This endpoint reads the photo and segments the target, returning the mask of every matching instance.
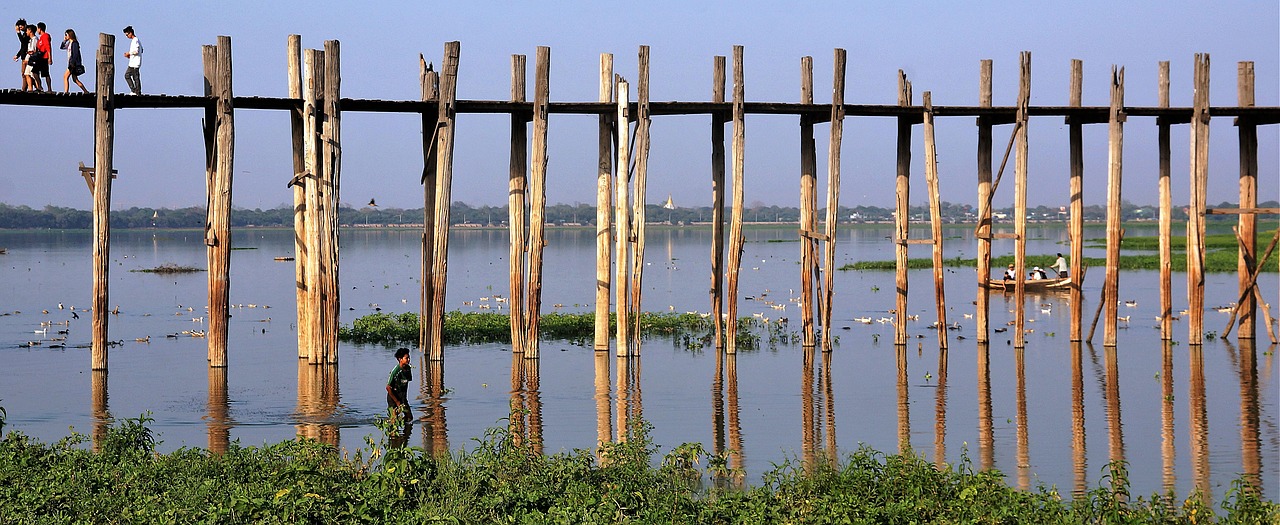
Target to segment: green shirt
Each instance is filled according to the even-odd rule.
[[[396,396],[398,400],[407,401],[407,392],[408,384],[412,379],[411,367],[407,365],[401,367],[398,363],[394,369],[390,372],[387,384]]]

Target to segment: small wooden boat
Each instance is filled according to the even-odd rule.
[[[294,257],[290,256],[278,256],[273,258],[275,259],[273,260],[282,262],[289,261],[294,261],[295,259]]]
[[[1073,279],[1072,277],[1030,280],[1024,280],[1024,291],[1033,293],[1042,292],[1066,292],[1070,290],[1073,283],[1082,283],[1088,267],[1083,267],[1078,279]],[[987,286],[989,289],[998,290],[1008,293],[1014,292],[1016,288],[1016,281],[1003,279],[997,280],[993,279],[988,282]]]

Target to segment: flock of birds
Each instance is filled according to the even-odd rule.
[[[56,306],[56,310],[43,309],[39,312],[44,316],[57,315],[64,315],[56,312],[65,312],[70,315],[60,320],[41,320],[38,329],[32,330],[32,334],[39,337],[19,343],[18,348],[44,347],[54,349],[60,349],[69,347],[68,340],[73,322],[81,319],[81,313],[89,314],[93,309],[79,308],[59,302]],[[178,304],[174,313],[175,317],[187,316],[190,321],[203,327],[207,316],[208,306],[202,307],[206,315],[194,316],[195,307]],[[205,338],[208,332],[202,327],[165,334],[164,338],[173,339],[182,337]],[[250,308],[255,309],[271,309],[270,305],[248,304],[229,304],[230,309]],[[134,338],[134,342],[148,344],[152,341],[151,335]],[[22,311],[0,312],[0,317],[22,315]],[[117,305],[108,312],[115,317],[121,315],[121,308]],[[109,347],[124,345],[125,340],[106,341]],[[271,317],[266,317],[255,322],[271,323]],[[141,317],[152,317],[153,313],[142,313]],[[89,344],[70,345],[70,346],[84,348]],[[55,329],[52,338],[49,332],[50,328]],[[260,333],[266,333],[266,329],[262,328]]]

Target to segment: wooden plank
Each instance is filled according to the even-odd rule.
[[[1274,215],[1280,214],[1280,208],[1264,207],[1249,207],[1245,208],[1208,208],[1204,211],[1206,215]]]
[[[649,46],[640,46],[638,54],[637,107],[634,116],[636,123],[634,153],[634,193],[632,210],[633,216],[634,240],[630,307],[632,314],[632,355],[638,355],[640,348],[640,323],[642,308],[643,273],[645,262],[647,179],[647,169],[650,146],[649,76]]]
[[[802,346],[806,348],[813,347],[816,342],[814,322],[814,271],[817,263],[816,242],[812,237],[804,234],[816,230],[816,210],[817,206],[816,187],[816,146],[814,136],[814,123],[810,117],[802,115],[799,122],[800,170],[800,237],[800,302],[802,327],[801,331]],[[800,79],[801,89],[801,103],[813,104],[813,61],[811,56],[801,57]]]
[[[1172,303],[1171,280],[1172,275],[1171,250],[1171,229],[1172,215],[1171,192],[1171,164],[1170,123],[1166,121],[1158,121],[1158,151],[1159,159],[1158,176],[1160,284],[1160,328],[1162,341],[1172,341]],[[1168,61],[1161,61],[1158,66],[1158,94],[1159,104],[1163,107],[1169,107],[1170,74]]]
[[[434,312],[434,283],[431,272],[434,266],[435,211],[438,156],[436,146],[440,128],[438,108],[439,90],[439,75],[423,56],[419,54],[421,99],[425,102],[430,102],[436,109],[430,112],[424,112],[421,117],[423,160],[423,172],[420,180],[423,187],[424,206],[423,229],[420,241],[421,257],[420,272],[419,351],[427,353],[434,336],[430,319]]]
[[[945,271],[943,260],[943,244],[941,210],[938,178],[936,145],[934,133],[934,118],[932,112],[931,92],[925,91],[923,95],[923,127],[925,151],[925,174],[929,197],[930,219],[933,248],[932,252],[937,318],[937,328],[940,348],[945,351],[948,347],[947,331],[948,327],[944,280]]]
[[[745,99],[743,46],[736,44],[733,48],[733,113],[732,170],[733,176],[732,209],[729,237],[729,254],[727,288],[727,307],[726,346],[728,354],[736,354],[736,343],[738,300],[738,283],[744,239],[742,230],[745,194],[744,186],[745,174]]]
[[[1069,183],[1069,210],[1068,226],[1070,245],[1069,249],[1070,265],[1069,276],[1081,276],[1084,271],[1083,258],[1083,219],[1084,213],[1083,190],[1084,159],[1083,150],[1083,123],[1076,119],[1069,119],[1067,123],[1069,127],[1070,172]],[[1072,279],[1069,292],[1070,310],[1070,341],[1082,341],[1083,296],[1081,279]],[[1073,59],[1071,65],[1070,106],[1077,107],[1082,105],[1083,64],[1081,60]]]
[[[607,351],[609,347],[609,320],[611,264],[612,257],[610,237],[612,232],[611,211],[613,204],[612,198],[613,156],[613,119],[611,115],[603,113],[599,117],[596,225],[596,270],[594,336],[594,347],[596,351]],[[613,99],[613,54],[601,53],[600,58],[598,95],[601,103],[610,103]],[[605,383],[608,378],[606,360]]]
[[[616,355],[621,358],[630,356],[629,288],[629,240],[631,236],[631,222],[629,187],[630,143],[629,124],[629,83],[620,77],[616,81],[616,92],[617,112],[615,120],[617,145],[616,149],[615,212],[615,252],[616,256],[615,273],[615,308],[616,318],[615,329]],[[625,431],[625,426],[619,426],[620,437]],[[621,381],[623,372],[619,370],[619,378]],[[621,409],[618,417],[624,417]]]
[[[832,336],[831,323],[834,299],[834,275],[840,189],[842,136],[843,130],[847,54],[845,49],[837,48],[833,51],[833,81],[828,158],[828,176],[825,227],[823,276],[821,322],[823,329],[823,352],[832,351]]]
[[[443,361],[443,339],[438,335],[443,333],[447,276],[447,264],[450,224],[451,185],[452,181],[455,133],[456,101],[460,47],[458,40],[445,43],[440,84],[440,92],[438,118],[439,131],[435,147],[437,154],[437,179],[436,184],[432,272],[433,293],[431,321],[433,334],[428,359],[435,361]]]
[[[208,265],[209,330],[207,335],[209,367],[227,367],[227,347],[229,312],[230,267],[232,244],[230,225],[231,221],[234,162],[234,111],[232,91],[232,63],[231,40],[229,36],[218,36],[217,41],[212,92],[217,101],[213,127],[215,138],[213,168],[207,190],[207,211],[206,238]]]
[[[542,300],[543,258],[545,243],[545,225],[548,123],[547,103],[549,98],[550,47],[539,46],[536,52],[535,81],[531,170],[530,175],[530,208],[529,271],[527,301],[524,342],[524,358],[535,359],[539,357],[539,323]]]
[[[1020,56],[1020,75],[1018,105],[1020,109],[1016,137],[1017,156],[1015,161],[1014,220],[1017,237],[1015,241],[1015,261],[1016,283],[1014,298],[1015,320],[1014,348],[1021,348],[1025,347],[1025,290],[1026,268],[1025,264],[1028,157],[1028,111],[1031,83],[1031,52],[1023,51]]]
[[[897,123],[897,132],[895,222],[895,292],[895,345],[905,345],[907,341],[906,323],[907,319],[908,274],[908,253],[907,244],[909,236],[909,185],[911,149],[911,121],[901,117]],[[908,107],[911,103],[911,85],[903,71],[899,69],[897,80],[898,93],[897,98],[899,105]]]
[[[798,235],[805,238],[814,240],[819,241],[827,241],[831,238],[824,233],[820,232],[809,231],[803,230],[797,230]]]
[[[1208,166],[1209,113],[1208,108],[1210,58],[1207,54],[1196,54],[1194,68],[1194,113],[1191,121],[1190,140],[1189,184],[1190,192],[1186,250],[1187,259],[1188,329],[1188,344],[1200,346],[1203,340],[1204,292],[1204,258],[1205,248],[1204,233],[1205,229],[1204,212],[1206,205]]]
[[[933,238],[918,238],[916,239],[905,239],[898,242],[898,244],[911,245],[928,245],[932,246],[937,244]]]
[[[305,327],[309,326],[310,309],[306,308],[307,302],[306,267],[309,250],[306,242],[305,183],[291,183],[293,202],[296,322],[298,342],[298,355],[299,359],[307,357],[307,333]],[[300,35],[289,35],[287,42],[287,68],[288,92],[290,99],[302,99],[302,55]],[[290,120],[293,172],[294,179],[305,172],[304,131],[304,118],[301,104],[290,110]]]
[[[724,213],[725,201],[725,127],[726,121],[724,112],[716,112],[711,115],[712,123],[711,127],[712,215],[711,285],[709,290],[716,348],[721,349],[725,344],[723,295],[724,291],[725,227]],[[726,56],[714,56],[713,61],[713,73],[712,102],[718,104],[724,104],[726,97]]]
[[[509,321],[513,353],[523,353],[528,345],[525,339],[529,320],[525,314],[525,293],[526,286],[524,274],[525,260],[528,249],[527,238],[528,234],[526,222],[527,217],[526,204],[528,200],[528,127],[524,118],[513,113],[511,117],[508,202],[509,223]],[[524,101],[526,97],[526,55],[511,55],[511,97],[513,101]]]
[[[1239,240],[1237,270],[1241,298],[1235,310],[1240,314],[1237,339],[1256,339],[1256,319],[1258,306],[1253,294],[1245,293],[1254,286],[1251,277],[1257,263],[1255,256],[1257,247],[1256,238],[1258,187],[1258,150],[1257,125],[1241,118],[1237,121],[1239,157],[1239,212],[1250,211],[1255,213],[1239,213],[1237,231]],[[1237,65],[1238,91],[1238,106],[1251,107],[1255,102],[1255,85],[1254,62],[1242,61]]]
[[[992,210],[990,204],[992,196],[993,135],[992,129],[993,123],[988,119],[980,117],[977,121],[978,132],[977,145],[977,198],[979,205],[978,226],[975,233],[977,240],[977,275],[978,281],[976,303],[976,336],[979,344],[989,343],[989,324],[991,265],[990,267],[991,249]],[[992,104],[992,60],[986,59],[980,62],[979,95],[979,107],[990,108]]]
[[[108,370],[108,330],[110,250],[110,200],[112,185],[112,177],[94,177],[92,220],[93,240],[91,370]],[[114,35],[102,33],[99,37],[97,60],[94,121],[94,166],[97,173],[112,173],[113,161],[115,110],[114,82],[115,78]]]
[[[1121,232],[1123,136],[1124,69],[1113,66],[1110,85],[1111,115],[1108,133],[1107,233],[1106,246],[1106,271],[1104,285],[1105,292],[1103,302],[1105,310],[1103,347],[1112,347],[1116,345],[1117,329],[1120,243]]]

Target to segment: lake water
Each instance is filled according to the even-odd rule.
[[[520,408],[517,431],[541,433],[544,452],[594,447],[599,439],[611,439],[629,418],[642,417],[653,425],[652,437],[666,451],[683,442],[700,442],[709,450],[737,450],[732,462],[751,484],[776,463],[849,453],[861,444],[892,453],[903,443],[930,460],[954,462],[967,455],[977,467],[1001,469],[1012,486],[1055,485],[1066,494],[1096,487],[1110,459],[1127,460],[1135,495],[1173,488],[1181,497],[1198,487],[1218,501],[1241,473],[1258,476],[1265,497],[1275,501],[1280,480],[1280,451],[1275,350],[1261,325],[1256,345],[1211,338],[1200,348],[1161,342],[1154,318],[1158,309],[1158,271],[1125,271],[1120,278],[1121,299],[1136,301],[1113,349],[1069,343],[1069,303],[1064,297],[1028,295],[1029,333],[1024,351],[1007,345],[1007,333],[994,334],[988,350],[976,345],[972,320],[975,278],[970,268],[946,273],[950,319],[963,325],[942,353],[929,326],[933,311],[931,270],[911,272],[911,344],[895,349],[890,325],[853,322],[854,317],[885,317],[894,305],[893,272],[836,272],[835,352],[806,354],[798,344],[780,343],[722,358],[713,350],[689,350],[667,337],[644,340],[640,359],[625,360],[565,341],[544,341],[541,360],[522,360],[500,345],[448,347],[443,365],[428,363],[415,351],[415,413],[429,418],[415,425],[408,443],[437,450],[467,447],[488,428],[506,425],[513,405]],[[8,431],[20,431],[50,442],[75,431],[93,434],[106,417],[135,417],[149,410],[164,451],[184,446],[221,449],[232,439],[249,446],[307,435],[348,448],[361,447],[385,408],[383,383],[395,360],[384,347],[342,344],[338,370],[325,372],[298,363],[292,263],[272,260],[292,253],[292,231],[241,229],[235,239],[232,266],[232,312],[228,370],[207,369],[205,339],[165,335],[203,328],[206,276],[130,273],[165,263],[204,267],[205,251],[200,231],[113,231],[110,303],[121,311],[110,319],[110,338],[123,342],[109,351],[109,375],[89,371],[89,316],[71,317],[89,304],[91,251],[89,231],[1,231],[0,315],[0,405],[8,410]],[[363,229],[342,232],[342,322],[373,312],[417,312],[419,232]],[[649,311],[708,311],[710,229],[649,229],[643,305]],[[451,235],[448,309],[478,309],[481,297],[507,294],[507,236],[505,230],[460,230]],[[594,231],[571,229],[548,231],[543,305],[547,310],[590,311],[594,295]],[[740,295],[784,299],[799,292],[798,242],[793,227],[747,229]],[[891,226],[841,228],[837,263],[892,259]],[[1030,226],[1028,254],[1064,252],[1065,228]],[[1205,306],[1225,305],[1237,299],[1235,274],[1210,274]],[[970,228],[947,229],[947,257],[977,253]],[[791,318],[791,330],[799,330],[799,309],[775,310],[759,301],[742,301],[740,314]],[[997,328],[1013,318],[1011,297],[993,294],[991,324]],[[1103,272],[1096,268],[1085,285],[1087,316],[1095,309]],[[1174,274],[1174,310],[1185,309],[1185,274]],[[1221,331],[1228,315],[1207,311],[1206,330]],[[1259,284],[1274,302],[1278,274],[1266,273]],[[1012,253],[1012,240],[996,240],[993,253]],[[61,329],[68,329],[66,348],[51,348]],[[1155,234],[1152,227],[1129,227],[1128,236]],[[1186,341],[1186,322],[1177,322],[1174,340]],[[66,322],[40,335],[41,321]],[[928,257],[928,246],[914,246],[912,257]],[[1101,227],[1089,227],[1085,237],[1103,237]]]

